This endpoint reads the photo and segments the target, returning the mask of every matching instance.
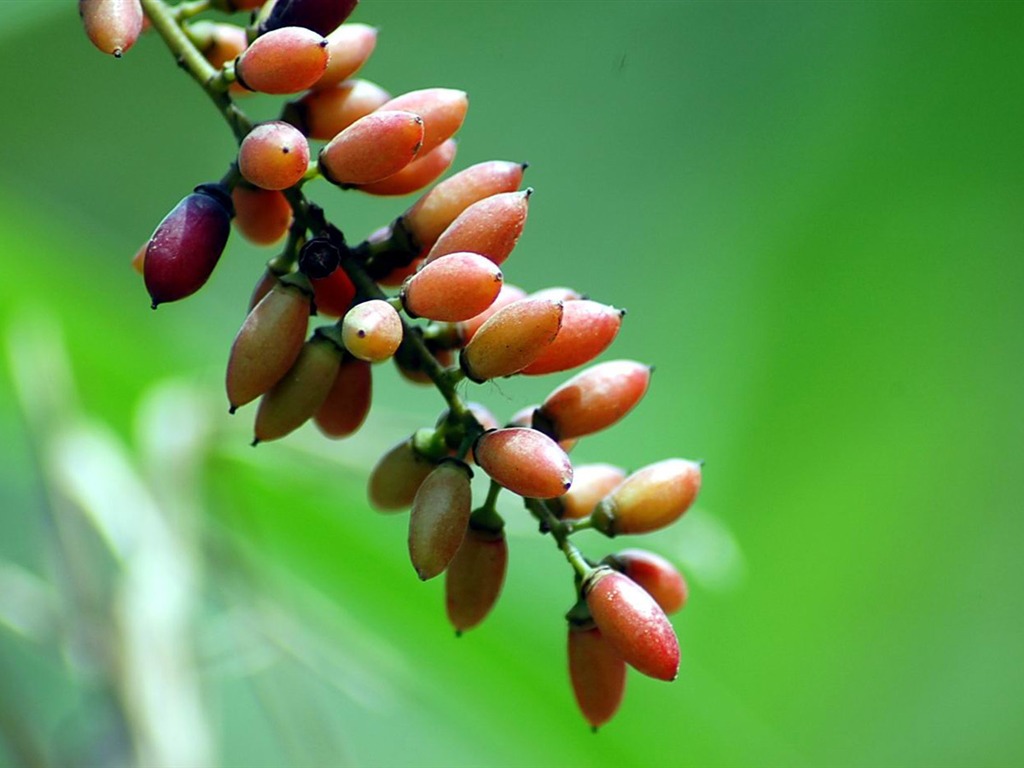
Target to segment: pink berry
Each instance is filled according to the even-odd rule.
[[[504,487],[524,497],[548,499],[563,495],[572,486],[573,468],[567,455],[551,438],[536,430],[518,427],[513,427],[484,432],[474,444],[473,451],[476,464],[489,476]]]
[[[337,185],[359,185],[380,181],[398,172],[411,163],[421,148],[423,133],[423,121],[417,114],[401,111],[377,111],[359,119],[332,139],[319,153],[319,169],[327,180]]]
[[[592,514],[594,527],[609,535],[645,533],[668,526],[684,514],[693,503],[700,489],[702,475],[700,463],[674,458],[651,464],[631,474],[598,503]]]
[[[494,301],[500,291],[503,281],[502,272],[495,263],[476,253],[453,253],[426,264],[405,283],[401,294],[404,307],[410,315],[432,320],[449,322],[467,320],[486,310]]]
[[[294,186],[304,177],[309,165],[309,147],[304,135],[288,123],[274,121],[257,125],[246,136],[241,143],[238,156],[239,171],[246,180],[258,187],[269,190],[281,190]]]
[[[535,417],[535,425],[560,440],[594,433],[610,426],[620,420],[636,405],[646,392],[650,381],[650,367],[634,361],[617,360],[594,365],[584,370],[553,391],[541,405]]]
[[[238,58],[235,63],[236,78],[246,89],[271,94],[290,94],[305,90],[313,85],[323,75],[328,63],[327,40],[320,34],[299,26],[291,26],[273,30],[257,38]]]

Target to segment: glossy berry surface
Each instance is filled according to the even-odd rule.
[[[617,422],[633,409],[647,391],[651,370],[649,366],[630,360],[617,360],[594,365],[582,371],[553,391],[540,406],[534,424],[560,439],[579,437],[603,430]]]
[[[578,707],[589,724],[596,729],[608,722],[618,710],[623,698],[626,680],[626,664],[596,626],[584,627],[569,624],[567,650],[570,681]]]
[[[473,447],[475,461],[493,480],[517,494],[527,497],[548,499],[563,495],[571,485],[573,477],[573,468],[567,455],[552,439],[540,432],[529,428],[513,427],[485,432],[479,437]]]
[[[447,567],[445,575],[445,604],[448,620],[459,633],[479,625],[493,608],[499,597],[504,583],[508,559],[508,545],[503,531],[491,531],[475,528],[471,525],[454,557]]]
[[[297,129],[287,123],[275,121],[257,125],[243,140],[239,149],[238,161],[239,171],[246,180],[257,187],[268,190],[282,190],[295,185],[300,181],[308,169],[310,155],[307,140]]]
[[[235,71],[238,81],[247,89],[269,94],[288,94],[300,92],[312,86],[325,72],[328,60],[327,42],[324,37],[308,29],[293,26],[274,30],[256,39],[236,60]]]
[[[345,314],[342,326],[342,336],[346,349],[356,358],[370,362],[377,362],[388,359],[395,353],[403,338],[403,327],[398,313],[388,302],[381,300],[371,300],[356,305]]]
[[[522,299],[498,310],[476,332],[461,353],[460,364],[467,377],[478,382],[517,373],[534,361],[555,338],[561,325],[562,303],[545,300]]]
[[[412,315],[440,321],[457,321],[468,320],[484,311],[493,303],[500,291],[503,281],[502,272],[493,262],[475,253],[454,253],[426,264],[406,282],[401,294],[405,310]]]
[[[408,543],[411,561],[420,579],[427,580],[435,577],[444,571],[455,556],[465,536],[470,516],[472,503],[470,481],[472,472],[464,463],[446,458],[426,478],[417,490],[410,514]]]
[[[644,533],[663,528],[673,523],[687,511],[693,503],[701,486],[702,473],[700,463],[677,458],[664,460],[647,466],[633,473],[601,500],[592,514],[594,526],[609,535]]]
[[[336,136],[319,152],[319,170],[328,181],[340,185],[359,185],[380,181],[398,172],[411,163],[421,148],[423,136],[423,119],[411,112],[395,111],[376,111],[358,120]]]
[[[636,548],[626,549],[606,558],[607,563],[623,573],[643,588],[651,595],[666,614],[671,614],[680,610],[685,606],[688,596],[688,587],[681,573],[666,559],[652,552]]]

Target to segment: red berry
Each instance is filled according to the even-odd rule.
[[[361,118],[337,135],[319,152],[319,169],[327,180],[337,185],[359,185],[379,181],[400,171],[415,158],[421,147],[423,135],[423,120],[416,114],[400,111],[378,111]]]
[[[371,364],[348,356],[342,362],[331,388],[323,402],[314,415],[314,421],[322,433],[331,438],[339,438],[346,437],[356,432],[364,421],[370,409],[372,398],[372,379]]]
[[[299,26],[290,26],[274,30],[256,39],[238,58],[235,63],[236,78],[246,89],[271,94],[290,94],[305,90],[313,85],[324,73],[328,59],[326,38],[317,33]]]
[[[486,258],[475,253],[453,253],[426,264],[407,281],[402,290],[401,295],[405,309],[411,315],[438,321],[457,321],[468,320],[488,308],[494,301],[500,291],[504,279],[498,266]]]
[[[450,139],[434,149],[425,153],[421,150],[416,159],[407,166],[390,177],[374,183],[357,186],[359,190],[365,193],[380,196],[396,196],[409,194],[419,190],[435,180],[448,169],[455,157],[457,146],[455,140]]]
[[[688,595],[688,587],[681,573],[666,559],[654,553],[641,549],[625,549],[606,559],[605,562],[623,573],[643,588],[651,595],[666,614],[675,613],[685,606]]]
[[[583,589],[586,602],[595,623],[614,650],[622,659],[645,675],[667,681],[674,680],[677,676],[680,658],[679,644],[673,628],[664,612],[645,590],[623,574],[603,566],[596,569],[584,582]]]
[[[344,269],[338,268],[324,278],[311,280],[314,291],[314,301],[318,314],[334,317],[342,317],[351,307],[356,293],[356,289]]]
[[[421,580],[428,580],[438,575],[446,569],[458,550],[465,536],[471,512],[472,502],[470,480],[473,473],[465,463],[452,459],[445,459],[430,473],[417,490],[412,507],[409,524],[409,552],[412,563]]]
[[[368,495],[370,503],[378,510],[384,512],[396,511],[409,508],[421,484],[436,466],[433,462],[417,453],[413,448],[411,439],[405,439],[386,452],[377,462],[371,471],[368,483]]]
[[[285,111],[285,119],[312,139],[328,141],[358,120],[373,112],[390,99],[390,94],[375,84],[365,80],[356,79],[344,82],[334,87],[311,91],[299,99],[288,104]]]
[[[428,152],[440,145],[455,134],[464,121],[468,107],[468,99],[465,92],[446,88],[430,88],[402,94],[383,105],[381,110],[398,110],[411,112],[420,116],[424,121],[423,153]]]
[[[377,39],[377,29],[364,24],[349,23],[339,26],[327,36],[329,60],[326,71],[313,87],[317,89],[329,88],[349,78],[362,67],[374,50]]]
[[[635,406],[647,391],[651,370],[649,366],[629,360],[617,360],[594,365],[578,374],[552,392],[542,404],[535,416],[534,425],[559,439],[579,437],[605,429],[620,420]]]
[[[581,626],[570,623],[568,635],[568,662],[570,678],[575,698],[581,712],[593,728],[597,729],[612,718],[620,706],[624,693],[626,678],[626,664],[596,626]]]
[[[142,31],[144,17],[142,8],[139,0],[79,0],[79,11],[88,37],[97,48],[103,52],[119,57],[133,46]]]
[[[510,254],[524,229],[532,188],[522,191],[493,195],[468,206],[445,230],[426,256],[427,263],[446,254],[463,251],[470,251],[485,256],[496,264],[502,264]]]
[[[232,191],[232,197],[236,213],[234,224],[237,230],[249,241],[258,245],[271,245],[281,240],[285,235],[292,222],[292,210],[287,200],[280,191],[261,189],[239,183]]]
[[[523,299],[500,309],[482,325],[462,351],[460,358],[460,364],[467,377],[476,382],[515,374],[535,360],[554,339],[560,328],[563,304],[544,300]]]
[[[577,519],[585,517],[591,513],[596,505],[605,495],[622,482],[626,475],[625,470],[610,464],[597,463],[577,465],[574,469],[573,485],[567,493],[556,502],[560,507],[560,517],[567,519]]]
[[[501,593],[507,567],[508,551],[506,539],[502,530],[492,531],[474,527],[472,521],[461,545],[447,568],[445,577],[446,611],[449,621],[459,633],[478,625],[490,612]]]
[[[591,514],[595,528],[609,535],[644,533],[660,529],[673,523],[689,509],[698,494],[701,483],[701,466],[696,462],[675,458],[651,464],[633,473],[601,500]]]
[[[512,427],[484,432],[476,441],[473,447],[474,458],[478,466],[500,485],[522,496],[547,499],[563,495],[572,486],[573,468],[567,455],[551,438],[536,430],[518,427]]]
[[[146,250],[143,265],[145,283],[154,307],[161,303],[182,299],[194,293],[206,283],[220,258],[230,233],[230,223],[234,213],[230,195],[226,187],[218,183],[198,186],[194,192],[183,199],[160,223],[151,237]]]
[[[609,347],[619,331],[626,311],[588,300],[564,301],[562,326],[554,342],[532,363],[523,370],[523,375],[537,375],[563,371],[588,363]]]
[[[257,125],[248,133],[241,143],[238,156],[239,171],[246,180],[258,187],[269,190],[282,190],[295,185],[304,177],[309,165],[309,148],[305,136],[294,127],[287,123],[274,121]]]

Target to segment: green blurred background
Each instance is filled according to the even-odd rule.
[[[128,260],[162,217],[194,184],[221,176],[233,142],[209,104],[151,34],[119,62],[88,45],[71,2],[0,2],[0,255],[0,431],[0,765],[98,765],[130,763],[129,743],[229,766],[1008,766],[1024,764],[1024,518],[1019,487],[1024,431],[1024,141],[1024,5],[1010,2],[363,2],[352,19],[381,27],[378,50],[362,74],[396,93],[437,84],[467,89],[472,104],[455,167],[493,158],[530,161],[531,217],[505,278],[529,289],[566,284],[630,311],[611,356],[637,358],[658,366],[649,396],[623,424],[579,444],[573,459],[637,466],[674,454],[708,461],[699,505],[676,528],[632,542],[580,536],[588,555],[639,543],[676,560],[692,582],[691,604],[674,620],[684,651],[679,681],[666,685],[631,674],[621,713],[595,737],[577,714],[565,674],[563,613],[572,599],[568,568],[519,508],[509,503],[511,566],[502,601],[485,624],[456,641],[444,617],[442,580],[421,585],[407,561],[404,516],[375,515],[363,499],[366,470],[387,446],[434,418],[443,403],[432,389],[412,391],[387,365],[376,370],[374,415],[358,437],[332,444],[310,429],[254,451],[247,447],[249,410],[230,420],[222,401],[222,365],[267,252],[235,240],[202,294],[154,313]],[[356,241],[409,203],[360,197],[321,186],[311,192]],[[563,376],[485,386],[473,394],[503,416],[546,393]],[[277,100],[253,98],[245,106],[262,119],[276,114]]]

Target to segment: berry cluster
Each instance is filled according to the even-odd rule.
[[[452,164],[469,101],[462,91],[435,87],[393,97],[378,85],[353,77],[376,47],[376,29],[345,22],[357,0],[192,0],[171,6],[162,0],[79,0],[86,31],[97,47],[118,57],[132,48],[147,19],[213,101],[238,139],[238,153],[222,180],[199,185],[165,217],[135,259],[154,306],[191,296],[206,283],[226,246],[232,226],[255,244],[284,243],[256,285],[248,314],[230,349],[225,383],[231,412],[257,400],[253,444],[283,437],[311,419],[331,439],[357,432],[371,406],[372,364],[391,359],[409,381],[435,385],[447,404],[434,426],[421,429],[382,456],[369,476],[369,500],[379,511],[409,510],[408,548],[413,567],[424,581],[445,573],[447,617],[460,634],[485,619],[502,590],[509,553],[496,501],[503,488],[520,497],[573,567],[576,602],[567,614],[569,675],[580,709],[595,729],[614,715],[623,695],[626,665],[663,681],[677,677],[679,644],[667,616],[686,603],[687,585],[672,564],[645,550],[627,549],[598,561],[585,557],[571,537],[593,528],[609,537],[655,531],[673,523],[691,506],[701,484],[700,464],[682,459],[667,459],[630,473],[609,464],[572,464],[567,453],[579,439],[613,426],[636,406],[650,386],[651,367],[628,359],[591,364],[616,338],[625,312],[562,287],[529,293],[505,282],[502,268],[525,227],[531,190],[519,190],[526,165],[494,160],[469,167],[432,186],[397,219],[354,246],[306,195],[304,185],[316,179],[372,195],[405,195],[431,186]],[[501,421],[482,406],[465,400],[459,389],[507,376],[552,374],[587,365],[543,400]],[[275,121],[253,125],[235,101],[249,91],[295,95]],[[248,27],[194,18],[209,9],[250,12]],[[473,506],[472,464],[491,478],[484,502]],[[339,318],[310,330],[310,317]]]

